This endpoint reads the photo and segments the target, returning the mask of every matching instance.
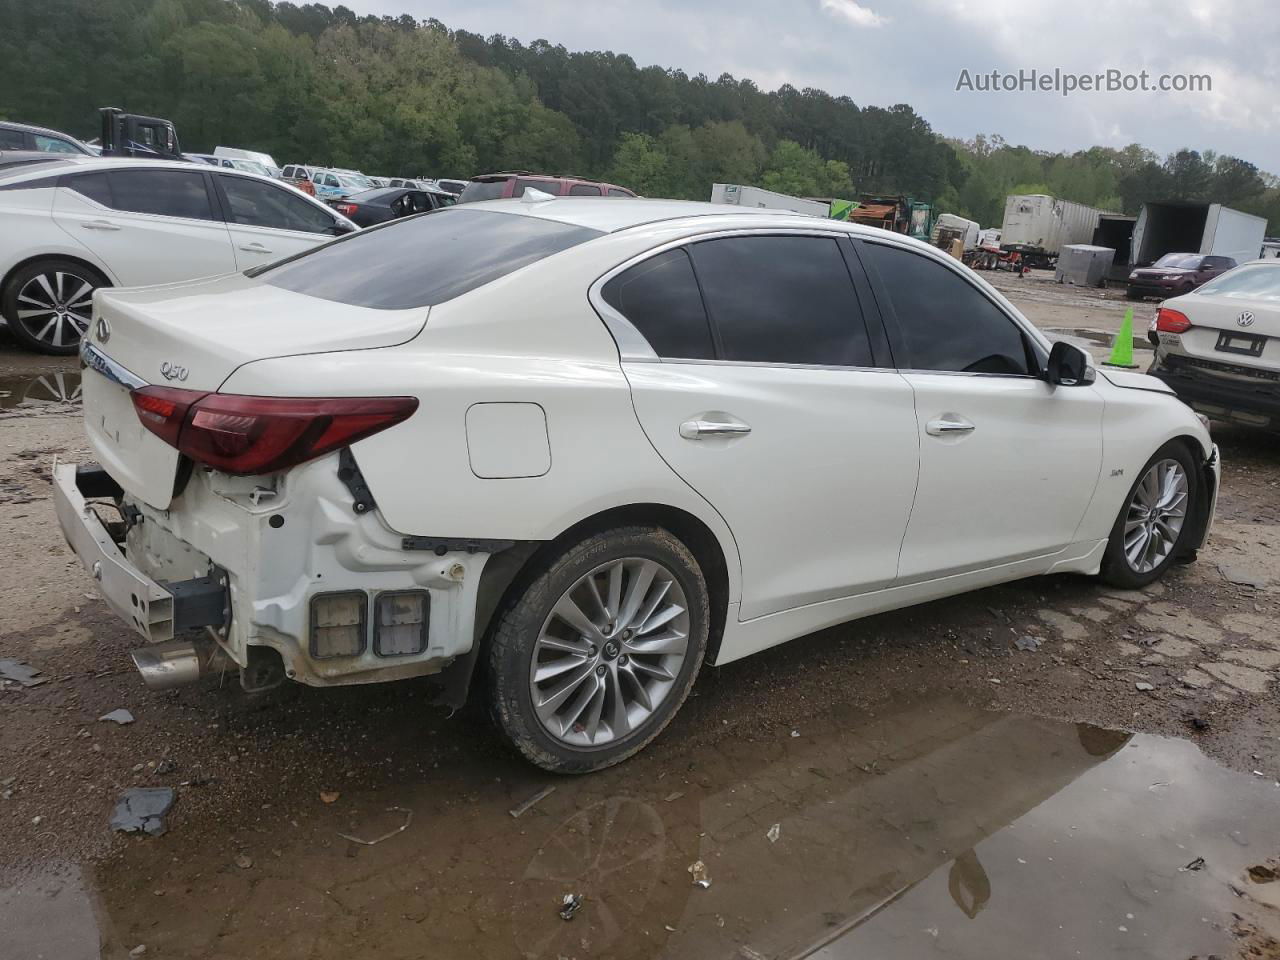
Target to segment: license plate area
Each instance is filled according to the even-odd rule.
[[[1223,331],[1219,333],[1216,345],[1217,351],[1254,357],[1261,357],[1268,337],[1256,335]]]

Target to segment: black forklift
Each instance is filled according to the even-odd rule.
[[[175,127],[169,120],[127,113],[120,108],[114,107],[100,108],[101,122],[101,156],[173,160],[184,160]]]

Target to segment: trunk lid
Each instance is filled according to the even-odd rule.
[[[1273,297],[1258,297],[1219,293],[1211,295],[1193,293],[1165,301],[1163,306],[1182,312],[1193,326],[1179,336],[1179,343],[1165,342],[1166,351],[1197,357],[1224,365],[1220,375],[1231,376],[1229,367],[1280,370],[1280,301]]]
[[[277,357],[396,346],[417,336],[425,323],[428,309],[378,310],[313,298],[237,274],[220,278],[135,289],[101,289],[96,292],[82,392],[87,436],[98,461],[127,493],[160,510],[169,508],[179,467],[179,452],[141,425],[130,396],[131,388],[146,384],[214,393],[244,363]],[[316,395],[323,395],[323,384],[317,384]]]

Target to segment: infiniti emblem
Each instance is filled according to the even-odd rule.
[[[188,374],[188,370],[186,367],[166,361],[161,364],[161,374],[168,380],[186,381]]]
[[[97,340],[101,343],[106,343],[110,339],[111,333],[111,327],[105,317],[99,317],[96,324],[96,332]]]
[[[1254,314],[1249,311],[1244,311],[1239,314],[1237,320],[1238,326],[1245,327],[1252,325],[1254,321]]]

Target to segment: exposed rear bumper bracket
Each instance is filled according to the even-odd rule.
[[[429,551],[441,556],[453,552],[497,554],[516,545],[514,540],[450,538],[440,538],[420,536],[407,536],[402,538],[402,548],[407,551]]]

